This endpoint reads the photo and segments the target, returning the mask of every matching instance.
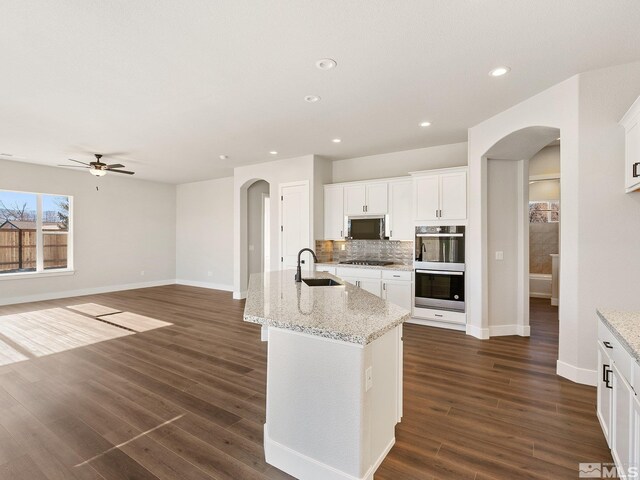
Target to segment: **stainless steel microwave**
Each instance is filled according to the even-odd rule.
[[[385,228],[385,216],[351,216],[347,218],[347,239],[354,240],[377,240],[388,239]]]

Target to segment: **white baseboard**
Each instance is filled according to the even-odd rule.
[[[522,336],[530,336],[530,326],[524,326],[516,324],[510,324],[508,325],[497,325],[489,327],[489,333],[491,337],[498,336],[511,336],[515,335]]]
[[[536,298],[551,299],[551,294],[547,293],[539,292],[530,292],[529,295],[529,297]]]
[[[239,300],[244,299],[247,297],[247,292],[245,291],[237,292],[239,291],[233,291],[233,299]]]
[[[299,479],[312,480],[374,480],[374,474],[395,443],[394,437],[381,454],[362,477],[357,477],[338,470],[331,466],[316,460],[277,442],[270,439],[266,423],[264,426],[264,443],[265,459],[267,463]]]
[[[482,328],[474,325],[468,324],[466,326],[466,333],[479,339],[490,339],[490,332],[488,328]]]
[[[413,317],[406,321],[406,323],[429,326],[447,329],[462,331],[466,330],[466,324],[461,324],[442,322],[431,320]]]
[[[587,385],[596,386],[597,384],[597,371],[593,370],[580,368],[559,360],[557,362],[557,374],[574,382]]]
[[[22,296],[18,297],[0,298],[0,305],[8,305],[58,299],[65,298],[105,293],[167,285],[171,285],[176,283],[175,279],[163,280],[117,285],[90,288],[55,292],[51,292]]]
[[[176,279],[175,283],[181,285],[197,287],[224,291],[228,291],[230,292],[234,290],[232,285],[221,284],[208,282],[196,281],[181,279]]]

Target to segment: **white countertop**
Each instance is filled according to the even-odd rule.
[[[630,312],[614,310],[598,309],[597,312],[599,316],[625,348],[636,360],[640,362],[640,312]]]
[[[269,326],[291,330],[318,336],[362,345],[366,345],[409,318],[410,312],[362,289],[345,282],[326,272],[303,273],[303,278],[330,278],[345,284],[340,286],[326,287],[310,287],[304,283],[295,283],[295,270],[285,270],[251,275],[244,314],[244,321]]]
[[[384,270],[407,271],[413,271],[414,269],[413,265],[395,264],[387,265],[383,266],[367,265],[361,265],[345,264],[337,262],[319,262],[314,265],[321,266],[325,266],[347,268],[356,268],[373,269]]]

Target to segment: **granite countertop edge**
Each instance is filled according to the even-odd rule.
[[[314,265],[321,266],[339,267],[348,268],[353,268],[372,269],[385,270],[408,271],[413,271],[414,269],[413,265],[397,264],[387,265],[383,266],[369,265],[364,265],[342,264],[338,262],[330,262],[319,262]]]
[[[629,312],[620,312],[595,309],[599,317],[627,351],[635,360],[636,362],[640,362],[640,351],[633,347],[628,341],[623,334],[620,333],[618,329],[610,320],[607,316],[608,315],[622,314],[629,315]],[[640,323],[638,323],[638,335],[640,338]],[[636,314],[640,319],[640,313]]]
[[[392,329],[403,323],[410,318],[410,313],[409,313],[386,325],[382,328],[365,336],[363,335],[342,333],[329,330],[303,326],[273,319],[267,319],[247,314],[243,316],[244,321],[269,327],[274,327],[334,340],[342,341],[362,346],[366,346]]]

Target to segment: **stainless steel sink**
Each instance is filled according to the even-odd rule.
[[[332,279],[326,278],[307,278],[301,280],[310,287],[325,286],[342,286],[343,284]]]

